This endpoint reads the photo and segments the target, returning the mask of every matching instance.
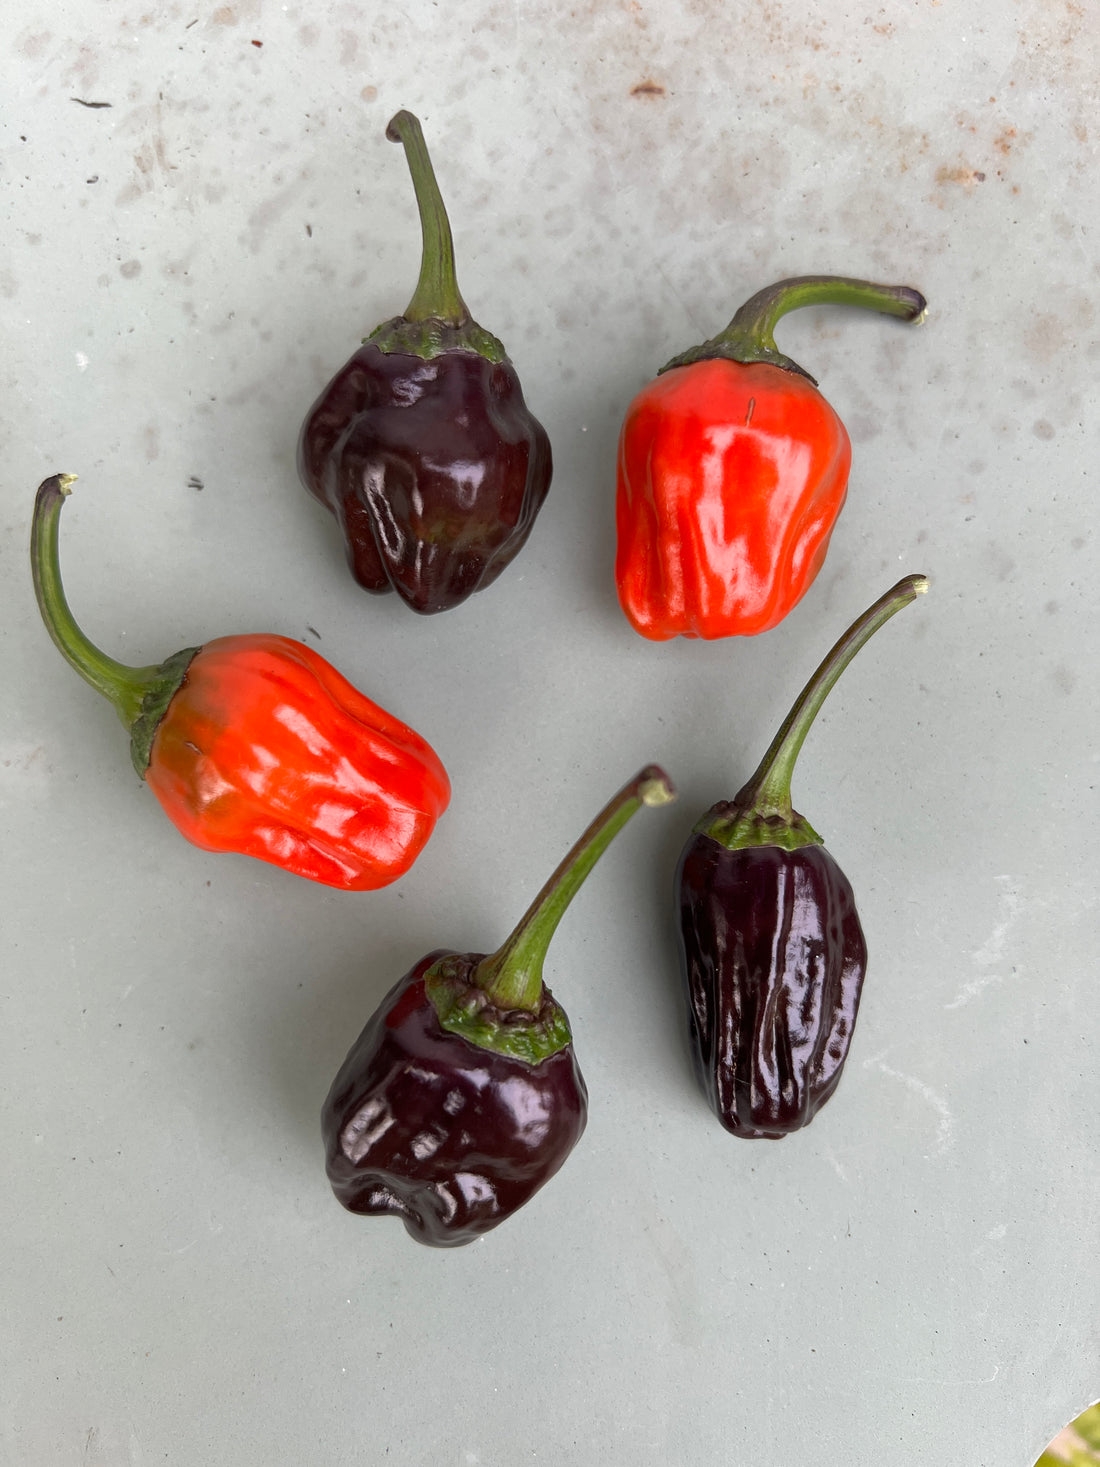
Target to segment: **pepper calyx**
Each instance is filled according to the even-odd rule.
[[[470,317],[458,324],[435,316],[415,320],[399,316],[380,324],[363,342],[372,344],[385,353],[404,353],[418,356],[427,360],[452,351],[474,352],[496,365],[508,360],[506,349],[499,340]]]
[[[658,376],[676,368],[707,360],[724,359],[743,365],[763,363],[777,367],[805,378],[814,386],[818,386],[818,380],[791,358],[780,352],[775,348],[753,342],[747,338],[731,339],[723,333],[672,358],[658,370]]]
[[[824,845],[823,839],[803,816],[792,810],[789,814],[780,812],[766,812],[741,806],[736,801],[718,802],[693,826],[693,833],[709,837],[729,851],[761,847],[776,847],[790,852],[812,845]]]
[[[543,987],[537,1012],[521,1009],[503,1009],[494,1004],[490,995],[476,984],[474,976],[485,954],[451,954],[432,964],[424,974],[425,991],[443,1029],[460,1037],[476,1048],[488,1050],[535,1066],[572,1043],[572,1035],[566,1014],[547,988]]]
[[[131,738],[130,750],[132,763],[139,776],[144,779],[150,762],[152,745],[157,731],[171,701],[186,679],[191,662],[202,647],[193,647],[180,650],[160,665],[145,692],[138,715],[130,728]]]

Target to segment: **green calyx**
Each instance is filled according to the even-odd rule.
[[[652,765],[643,769],[609,801],[566,855],[506,941],[496,952],[473,959],[457,955],[439,960],[426,974],[426,987],[442,1027],[479,1047],[536,1064],[570,1044],[571,1036],[566,1015],[543,984],[543,964],[550,941],[565,910],[611,841],[642,806],[660,806],[675,799],[675,789],[664,771]]]
[[[469,955],[453,955],[434,964],[425,974],[426,990],[443,1028],[459,1035],[478,1048],[490,1050],[535,1065],[567,1046],[572,1037],[566,1014],[547,989],[543,989],[538,1011],[533,1013],[523,1009],[503,1010],[496,1006],[486,992],[472,981],[472,962]]]
[[[813,722],[838,679],[867,641],[897,612],[928,590],[928,579],[920,574],[907,576],[865,611],[840,638],[807,682],[753,776],[731,801],[715,805],[694,827],[696,833],[707,835],[729,850],[772,845],[788,851],[824,842],[811,825],[791,807],[791,783],[795,762]]]
[[[60,571],[58,537],[61,508],[77,476],[60,473],[45,480],[38,489],[32,520],[31,563],[35,594],[44,624],[61,654],[86,682],[109,700],[131,735],[131,757],[137,772],[143,779],[148,767],[153,738],[170,701],[185,678],[189,664],[199,648],[182,649],[160,665],[134,668],[112,659],[91,642],[76,623],[65,596]]]
[[[396,317],[378,326],[366,340],[386,353],[404,353],[430,359],[447,352],[466,351],[474,352],[493,363],[499,363],[508,359],[503,343],[471,319],[461,326],[455,326],[434,317],[413,321],[403,317]]]
[[[418,285],[404,315],[381,324],[367,339],[383,351],[407,353],[430,359],[448,351],[463,350],[476,353],[497,364],[507,358],[502,343],[473,320],[458,288],[451,228],[418,118],[403,109],[392,118],[385,133],[390,140],[403,144],[417,200],[422,232],[422,257]]]
[[[918,324],[923,320],[928,304],[921,293],[910,287],[885,286],[861,280],[834,276],[806,276],[787,278],[759,292],[740,307],[726,328],[715,337],[674,357],[660,369],[660,373],[708,359],[721,358],[744,364],[759,362],[770,364],[801,375],[816,385],[816,378],[778,349],[773,336],[776,323],[789,312],[810,305],[836,304],[875,311]]]

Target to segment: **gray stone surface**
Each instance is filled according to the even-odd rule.
[[[5,1156],[0,1458],[6,1467],[271,1467],[306,1463],[706,1467],[736,1463],[1028,1467],[1052,1433],[1099,1393],[1096,695],[1097,35],[1087,4],[650,0],[179,5],[9,0],[0,55],[3,706],[0,766],[4,907],[0,1088]],[[656,758],[680,783],[679,805],[639,816],[568,913],[547,976],[570,1013],[593,1104],[588,1132],[564,1171],[525,1211],[485,1241],[450,1255],[417,1248],[398,1225],[343,1215],[325,1185],[316,1118],[331,1076],[380,994],[426,949],[494,947],[592,812],[636,767]],[[33,489],[55,469],[81,475],[62,526],[65,576],[76,615],[109,652],[138,664],[229,631],[269,629],[304,639],[437,746],[455,782],[453,805],[411,875],[379,894],[346,896],[180,841],[134,776],[113,713],[65,668],[40,628],[25,559]],[[741,299],[775,278],[812,270],[917,284],[932,303],[923,329],[839,310],[805,311],[780,331],[852,429],[851,492],[818,583],[781,627],[752,642],[646,644],[622,620],[612,582],[615,441],[624,406],[659,364],[722,325]],[[407,303],[420,249],[406,168],[383,128],[399,106],[421,115],[455,228],[461,286],[476,316],[505,341],[555,446],[556,480],[529,547],[496,587],[452,614],[425,621],[351,584],[332,523],[296,484],[293,446],[305,408],[366,331]],[[872,955],[865,1000],[845,1080],[811,1128],[779,1145],[736,1143],[719,1131],[695,1092],[685,1056],[669,893],[675,857],[694,819],[748,774],[805,676],[841,629],[901,573],[927,571],[933,592],[885,629],[845,677],[804,751],[794,795],[854,882]]]

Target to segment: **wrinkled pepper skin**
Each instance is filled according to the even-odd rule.
[[[145,779],[173,823],[190,842],[206,850],[244,853],[309,879],[347,891],[366,891],[389,885],[408,870],[422,850],[450,799],[449,778],[436,754],[423,738],[362,694],[324,659],[305,645],[277,635],[228,636],[204,644],[193,656],[153,735]]]
[[[459,1247],[490,1231],[524,1205],[560,1168],[584,1132],[587,1115],[587,1092],[570,1044],[536,1065],[479,1047],[443,1029],[425,990],[424,971],[449,954],[439,951],[428,955],[392,989],[353,1046],[333,1083],[321,1115],[327,1174],[338,1201],[355,1214],[399,1216],[413,1239],[435,1247]],[[465,957],[472,970],[483,955]]]
[[[838,415],[809,379],[773,365],[711,358],[669,370],[646,386],[629,405],[620,436],[617,478],[617,552],[615,573],[620,603],[633,628],[648,639],[750,637],[779,623],[807,592],[824,561],[834,526],[845,501],[851,461],[850,439]]]
[[[923,320],[927,302],[919,290],[836,276],[798,276],[779,281],[750,297],[718,335],[672,358],[628,406],[620,436],[616,496],[617,550],[615,572],[620,605],[635,631],[652,640],[753,636],[773,628],[798,604],[818,574],[846,496],[852,453],[847,431],[810,374],[775,346],[774,327],[787,312],[811,305],[835,304],[873,311],[913,323]]]
[[[428,358],[365,344],[333,378],[307,416],[299,441],[298,466],[302,482],[335,516],[343,535],[349,567],[359,584],[374,594],[395,591],[412,610],[427,614],[448,610],[493,583],[524,546],[551,484],[552,460],[549,437],[526,405],[516,370],[507,358],[494,362],[473,351],[453,350]]]
[[[724,1129],[737,1137],[777,1139],[808,1125],[837,1088],[852,1040],[867,964],[867,949],[851,887],[820,836],[791,803],[791,779],[798,756],[815,718],[851,661],[888,620],[928,590],[927,576],[907,575],[869,607],[842,634],[800,692],[755,772],[732,799],[717,802],[695,823],[678,862],[675,899],[682,974],[694,1068],[708,1102]]]
[[[449,779],[437,755],[423,738],[365,696],[310,647],[276,634],[232,635],[178,651],[161,663],[137,668],[116,661],[88,639],[73,616],[62,583],[59,553],[59,516],[77,476],[57,473],[39,485],[32,519],[31,564],[35,595],[47,632],[71,668],[111,703],[130,735],[131,762],[180,833],[205,850],[247,854],[305,878],[347,891],[371,890],[392,883],[412,866],[450,800]]]
[[[548,946],[564,912],[609,845],[640,807],[666,805],[676,793],[665,771],[648,764],[604,805],[557,867],[502,945],[492,953],[458,953],[444,948],[428,954],[386,996],[351,1049],[330,1090],[321,1115],[327,1173],[336,1198],[353,1213],[401,1217],[412,1239],[436,1247],[457,1247],[475,1240],[510,1217],[558,1172],[584,1132],[588,1095],[574,1056],[569,1020],[542,978]]]
[[[684,850],[677,875],[682,969],[687,991],[689,1036],[696,1073],[711,1108],[726,1131],[745,1138],[780,1138],[808,1124],[838,1085],[852,1038],[868,957],[851,886],[831,855],[820,844],[789,851],[771,845],[729,850],[705,834],[696,834]]]

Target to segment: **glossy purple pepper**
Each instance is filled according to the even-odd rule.
[[[337,1199],[353,1213],[400,1216],[412,1237],[432,1246],[451,1247],[471,1242],[516,1212],[558,1171],[585,1130],[588,1094],[575,1058],[567,1017],[542,980],[543,958],[560,917],[607,845],[641,805],[666,804],[675,794],[665,773],[648,765],[607,804],[564,859],[507,941],[492,955],[436,951],[427,955],[391,990],[363,1030],[335,1078],[321,1114],[327,1172]]]
[[[748,1138],[780,1138],[808,1124],[837,1088],[852,1038],[866,969],[867,950],[851,886],[813,828],[791,806],[790,785],[794,764],[807,732],[832,687],[857,652],[884,622],[928,588],[923,575],[906,577],[862,615],[833,648],[803,690],[755,774],[732,801],[718,802],[697,824],[680,858],[676,879],[682,970],[686,986],[689,1036],[696,1072],[711,1108],[728,1132]]]
[[[299,475],[309,491],[333,512],[343,532],[350,569],[359,584],[372,593],[394,590],[415,612],[432,613],[452,608],[493,582],[524,545],[549,488],[553,463],[548,435],[526,406],[519,380],[502,344],[473,320],[457,287],[450,228],[418,119],[403,110],[390,121],[386,136],[404,144],[417,196],[423,235],[423,256],[418,287],[404,315],[381,324],[326,387],[306,417],[298,446]]]

